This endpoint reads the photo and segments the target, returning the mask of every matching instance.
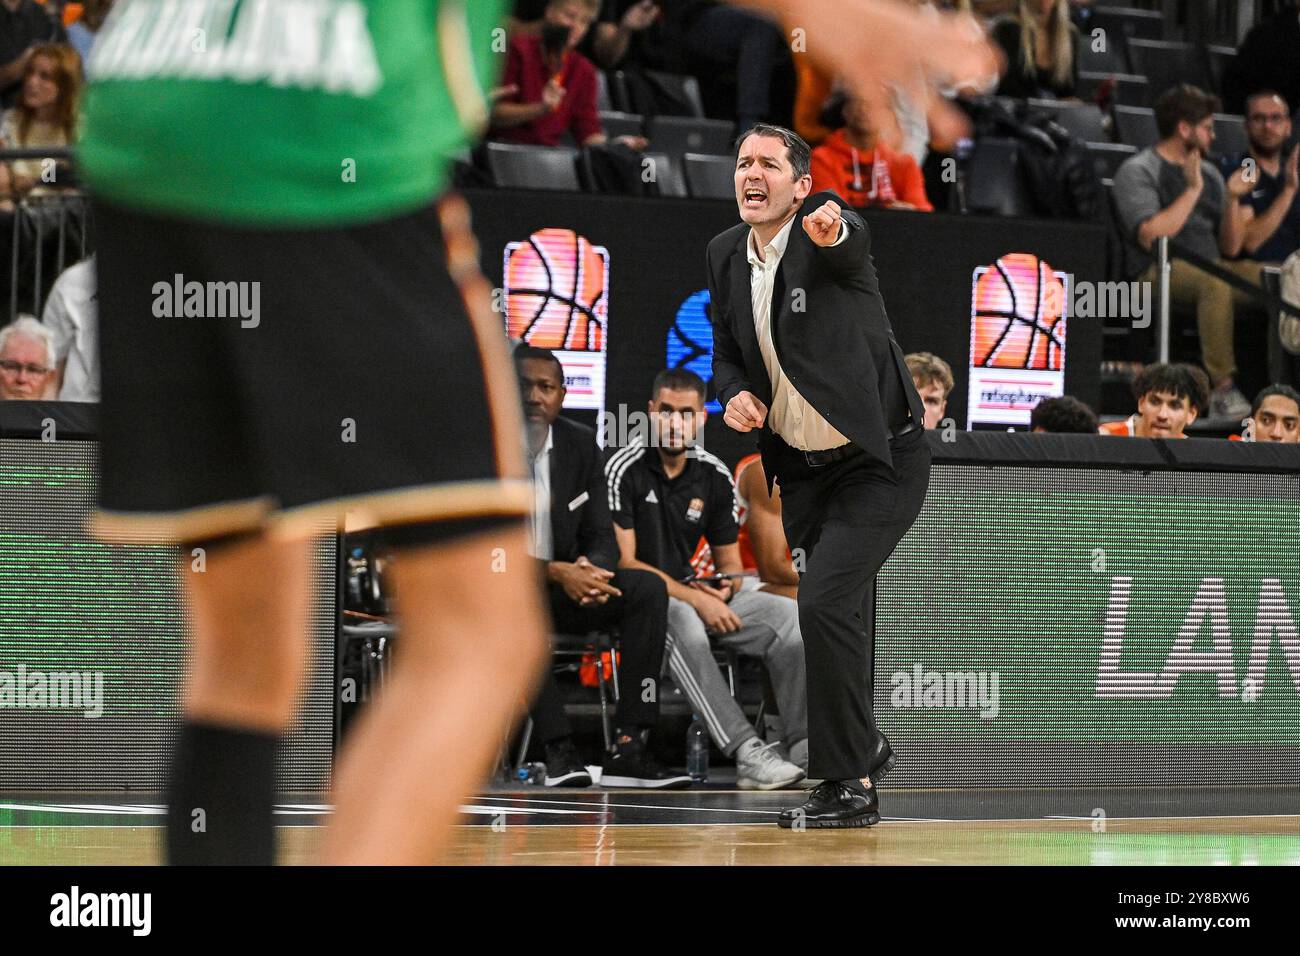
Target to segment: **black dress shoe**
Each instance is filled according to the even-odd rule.
[[[872,826],[880,822],[877,792],[874,788],[868,789],[858,780],[826,780],[814,789],[805,803],[797,808],[780,811],[777,824],[783,828],[852,828]]]
[[[887,737],[877,730],[875,737],[874,745],[868,761],[869,770],[867,775],[873,784],[877,784],[895,767],[897,760],[893,752]]]

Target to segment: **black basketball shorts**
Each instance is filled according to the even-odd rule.
[[[350,525],[474,524],[474,519],[527,515],[533,500],[524,472],[520,405],[503,326],[493,311],[462,198],[452,195],[420,211],[379,222],[343,227],[254,229],[170,218],[99,202],[95,209],[102,378],[99,508],[92,528],[102,539],[124,541],[186,541],[266,531],[281,536],[310,536],[348,516]]]

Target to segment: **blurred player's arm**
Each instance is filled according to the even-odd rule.
[[[778,486],[774,486],[772,495],[768,494],[765,474],[761,462],[756,462],[742,471],[739,484],[740,494],[749,503],[745,525],[764,590],[792,598],[796,597],[799,578],[789,557],[788,544],[782,524]]]
[[[871,124],[887,144],[898,147],[903,137],[892,102],[895,87],[904,91],[914,102],[925,105],[933,141],[950,142],[969,133],[969,123],[961,112],[939,94],[938,89],[963,86],[1002,71],[1003,58],[970,15],[942,14],[936,17],[919,17],[913,4],[892,0],[762,0],[730,0],[734,4],[763,12],[780,21],[786,31],[801,29],[808,54],[828,73],[837,74],[864,103]]]

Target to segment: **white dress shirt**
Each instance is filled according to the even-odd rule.
[[[535,558],[549,561],[554,559],[553,542],[550,514],[550,456],[553,449],[553,428],[548,428],[546,440],[538,454],[532,459],[534,502],[530,525],[531,532],[529,553]]]
[[[768,411],[768,424],[785,442],[796,449],[814,451],[836,448],[848,443],[849,439],[837,430],[807,402],[785,375],[775,349],[772,330],[772,299],[775,276],[789,241],[791,228],[800,217],[797,212],[774,237],[763,250],[764,259],[759,259],[757,234],[752,228],[747,245],[748,260],[751,266],[751,290],[754,321],[760,349],[771,384],[771,405]],[[840,233],[834,245],[839,245],[848,236],[848,226],[841,220]]]
[[[97,291],[94,257],[67,268],[54,283],[43,312],[43,322],[53,332],[57,360],[65,363],[59,399],[63,401],[98,402],[100,398],[98,347]]]

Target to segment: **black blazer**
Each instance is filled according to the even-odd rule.
[[[776,273],[772,301],[773,340],[783,371],[807,401],[839,431],[874,458],[892,466],[889,435],[910,419],[919,426],[924,422],[924,408],[887,317],[870,254],[870,238],[866,222],[834,192],[824,191],[807,196],[791,227],[788,245]],[[772,388],[760,351],[754,322],[747,245],[751,227],[743,222],[716,236],[708,245],[707,256],[713,332],[713,376],[719,402],[724,406],[740,391],[749,390],[770,408]],[[829,199],[838,202],[849,234],[838,247],[818,247],[803,229],[802,219]],[[758,439],[770,485],[778,461],[772,455],[774,435],[765,422]]]
[[[611,571],[618,569],[619,553],[609,509],[602,457],[593,429],[561,416],[552,425],[553,444],[549,470],[551,496],[550,517],[554,560],[571,562],[583,554],[594,564]]]

